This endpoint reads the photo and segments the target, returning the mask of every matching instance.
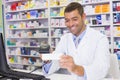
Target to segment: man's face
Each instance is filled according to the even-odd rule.
[[[77,36],[81,34],[81,33],[85,28],[84,22],[85,16],[85,14],[84,14],[81,16],[78,11],[77,9],[75,10],[74,10],[70,12],[66,12],[65,15],[65,25],[67,26],[71,33]]]

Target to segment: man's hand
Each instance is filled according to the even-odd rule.
[[[84,74],[84,68],[81,66],[75,64],[73,58],[71,56],[67,55],[62,55],[59,62],[60,62],[60,67],[62,68],[66,68],[67,70],[80,76],[83,76]]]
[[[61,68],[66,68],[68,71],[73,72],[74,68],[75,68],[75,64],[73,58],[71,56],[67,55],[62,55],[60,59],[60,64]]]

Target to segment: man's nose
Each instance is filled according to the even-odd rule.
[[[72,27],[74,23],[72,20],[69,22],[69,26]]]

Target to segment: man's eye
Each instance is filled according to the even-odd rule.
[[[65,22],[68,22],[68,20],[65,20]]]
[[[77,19],[72,19],[75,21],[77,21]]]

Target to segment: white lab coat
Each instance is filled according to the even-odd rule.
[[[70,33],[66,34],[63,36],[62,36],[60,41],[56,48],[55,53],[64,53],[73,57],[75,64],[80,65],[82,65],[84,68],[87,78],[87,80],[100,80],[105,77],[108,71],[109,67],[109,45],[108,40],[106,36],[100,33],[100,32],[88,27],[87,26],[86,32],[84,36],[80,42],[77,49],[76,48],[73,41],[73,35]],[[52,65],[48,73],[49,73],[49,74],[54,72],[60,68],[59,65],[58,61],[53,61]],[[82,76],[78,76],[76,75],[77,80],[84,80]]]

